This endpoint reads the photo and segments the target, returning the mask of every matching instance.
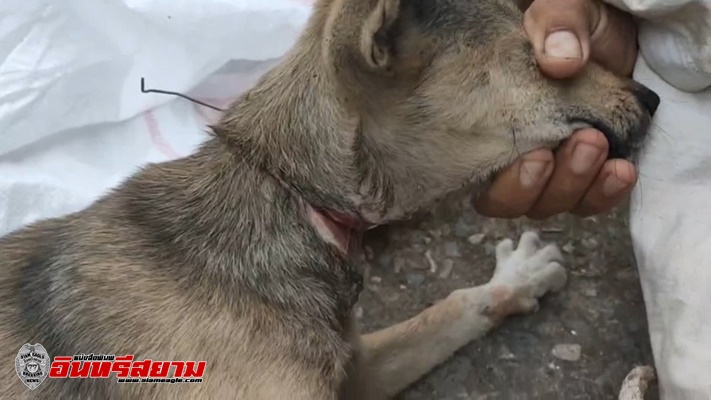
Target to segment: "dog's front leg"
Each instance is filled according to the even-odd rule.
[[[553,245],[543,247],[537,235],[532,232],[526,232],[521,237],[517,249],[509,239],[500,242],[496,251],[497,265],[492,280],[484,285],[455,291],[446,298],[413,318],[388,328],[362,337],[363,365],[367,372],[370,385],[385,397],[392,397],[419,379],[467,343],[482,336],[510,315],[533,312],[538,309],[538,299],[547,292],[561,290],[566,282],[566,272],[559,263],[561,255],[557,247]]]

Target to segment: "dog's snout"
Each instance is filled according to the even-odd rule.
[[[657,110],[660,103],[660,97],[653,91],[642,84],[636,83],[633,89],[633,94],[645,109],[649,112],[650,116],[654,116],[654,115]]]

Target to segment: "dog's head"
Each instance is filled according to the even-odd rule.
[[[359,214],[370,222],[379,223],[402,218],[467,183],[482,184],[521,153],[540,147],[554,147],[576,129],[588,126],[599,128],[610,140],[611,157],[628,157],[641,143],[659,100],[653,92],[627,78],[616,76],[593,63],[574,79],[554,80],[546,78],[536,65],[532,46],[524,33],[522,13],[512,0],[323,0],[317,3],[307,30],[284,64],[266,78],[242,100],[234,115],[250,112],[260,102],[260,112],[252,112],[249,130],[272,129],[240,141],[270,169],[292,185],[315,206]],[[266,95],[269,91],[290,99],[278,101]]]

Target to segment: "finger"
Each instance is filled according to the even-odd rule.
[[[534,219],[543,219],[561,213],[571,211],[582,199],[595,179],[607,156],[608,144],[606,139],[602,133],[594,129],[584,129],[577,132],[558,149],[555,156],[555,169],[545,188],[532,208],[526,215]]]
[[[626,76],[631,76],[637,57],[637,27],[633,17],[629,14],[607,4],[601,4],[597,25],[593,26],[590,39],[591,45],[591,58],[613,72]]]
[[[473,204],[475,209],[484,216],[502,218],[514,218],[524,215],[535,202],[546,184],[553,171],[553,153],[549,150],[537,150],[526,154],[497,175],[496,179],[486,192],[474,200]]]
[[[554,78],[567,78],[573,76],[583,68],[590,56],[590,37],[591,27],[598,22],[600,6],[597,1],[581,0],[535,0],[524,14],[524,27],[534,48],[535,56],[539,66],[544,73]]]
[[[631,163],[624,160],[617,159],[605,162],[599,174],[582,200],[573,210],[573,213],[580,216],[589,216],[608,212],[628,199],[637,181],[637,174],[636,167]]]

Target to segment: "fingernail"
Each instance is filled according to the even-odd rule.
[[[608,197],[611,197],[618,194],[628,186],[628,184],[618,179],[616,175],[610,174],[603,183],[602,190],[603,194]]]
[[[581,175],[588,172],[599,158],[601,154],[600,149],[587,143],[580,143],[575,146],[571,162],[571,168],[574,173]]]
[[[580,42],[577,36],[573,33],[569,31],[554,31],[548,35],[544,43],[544,53],[548,56],[555,58],[568,59],[578,59],[582,58],[582,50]]]
[[[549,163],[540,161],[526,161],[521,164],[519,171],[519,177],[521,185],[525,188],[529,188],[539,184],[542,179],[543,178]]]

